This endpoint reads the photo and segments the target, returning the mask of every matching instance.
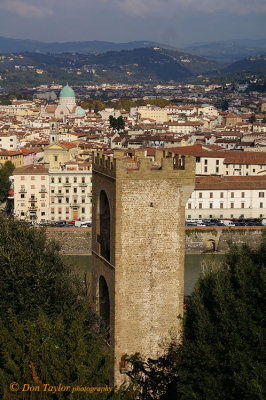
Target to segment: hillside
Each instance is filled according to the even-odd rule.
[[[24,85],[32,86],[43,83],[48,83],[55,81],[63,84],[67,79],[76,84],[87,84],[91,82],[118,82],[133,83],[144,82],[148,83],[155,82],[166,82],[171,81],[180,82],[203,73],[210,71],[216,71],[220,66],[216,62],[207,60],[201,57],[191,55],[187,53],[159,48],[144,48],[129,50],[114,51],[96,54],[75,54],[69,53],[55,54],[27,53],[7,55],[2,55],[0,62],[0,73],[2,73],[2,86],[9,86],[20,87]]]
[[[0,37],[0,53],[17,53],[30,52],[51,53],[62,53],[66,52],[87,53],[95,53],[111,51],[130,50],[137,48],[144,48],[156,46],[163,48],[175,49],[172,47],[164,44],[160,44],[152,41],[135,41],[124,43],[118,43],[102,41],[66,42],[43,42],[32,40],[25,40]]]
[[[197,43],[182,49],[196,55],[219,61],[230,63],[243,59],[248,57],[255,56],[265,53],[266,49],[266,39],[261,39],[255,40],[248,39],[244,40],[219,41],[207,43]]]
[[[225,68],[223,72],[225,73],[240,72],[248,71],[257,72],[262,72],[262,71],[266,72],[266,53],[261,55],[247,58],[242,60],[237,61]]]

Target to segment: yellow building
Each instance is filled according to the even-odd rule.
[[[152,119],[158,123],[163,123],[168,121],[169,119],[168,113],[167,109],[161,108],[154,106],[148,105],[146,106],[142,106],[138,108],[138,119]]]
[[[1,166],[7,162],[7,161],[11,161],[14,165],[17,168],[22,166],[23,164],[23,153],[19,151],[11,151],[4,150],[0,151],[0,164]]]
[[[66,162],[74,160],[76,155],[78,154],[78,149],[75,144],[67,142],[63,143],[56,142],[47,146],[44,150],[44,163],[45,163],[49,164],[50,168],[57,168],[60,166],[65,164]]]

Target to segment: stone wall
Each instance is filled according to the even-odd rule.
[[[219,252],[224,252],[228,251],[228,240],[235,244],[241,244],[246,243],[255,248],[260,242],[263,230],[266,231],[266,227],[217,227],[213,228],[207,227],[186,227],[186,254],[191,254],[207,252],[213,249],[213,243],[215,243],[215,250]],[[62,254],[91,254],[91,228],[47,228],[47,234],[50,239],[56,240],[62,245]]]
[[[266,231],[266,227],[216,227],[212,228],[208,227],[186,227],[186,254],[204,253],[205,252],[214,251],[223,253],[228,251],[230,242],[237,245],[247,243],[253,248],[257,247],[261,240],[262,232]]]
[[[64,254],[86,254],[91,255],[91,228],[76,228],[47,228],[47,235],[50,240],[55,240],[59,242],[61,246],[61,252]]]

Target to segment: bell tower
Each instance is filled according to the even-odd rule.
[[[50,124],[49,139],[50,144],[58,142],[59,138],[59,125],[57,120],[50,120]]]
[[[125,379],[124,355],[138,352],[145,357],[156,357],[161,354],[160,343],[171,335],[178,335],[180,327],[178,315],[183,314],[184,290],[185,220],[185,205],[194,188],[195,174],[195,165],[194,158],[175,155],[168,150],[155,150],[155,158],[152,162],[144,150],[135,150],[135,156],[125,157],[123,151],[114,151],[114,155],[107,157],[101,153],[94,154],[92,178],[93,182],[92,200],[93,204],[92,227],[92,297],[105,324],[110,327],[110,340],[113,351],[113,384],[118,387]]]

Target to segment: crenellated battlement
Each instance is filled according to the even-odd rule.
[[[134,154],[129,153],[125,155],[125,151],[114,151],[114,154],[107,155],[100,151],[93,153],[93,171],[115,178],[146,179],[187,178],[194,179],[195,171],[195,158],[176,154],[168,149],[156,149],[154,157],[147,156],[147,150],[143,149],[134,150]]]

